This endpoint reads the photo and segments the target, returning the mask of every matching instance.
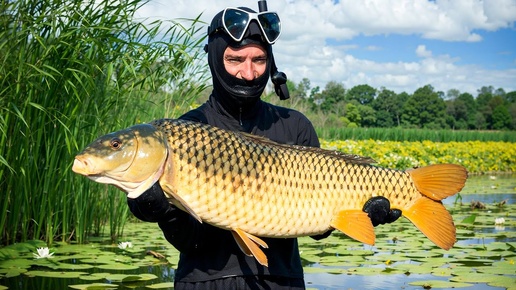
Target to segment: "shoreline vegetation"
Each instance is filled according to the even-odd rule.
[[[0,191],[3,195],[0,204],[0,246],[30,240],[43,240],[49,245],[59,242],[87,243],[92,237],[108,234],[114,241],[123,234],[125,224],[131,218],[125,196],[112,186],[97,184],[71,172],[74,155],[98,136],[133,125],[165,117],[176,117],[204,102],[211,90],[207,88],[209,72],[202,49],[205,43],[205,24],[199,18],[148,22],[138,18],[136,11],[146,2],[139,0],[124,1],[123,5],[114,5],[113,1],[69,2],[47,0],[43,1],[4,1],[0,3],[0,127]],[[404,169],[436,162],[452,162],[465,165],[470,172],[516,171],[515,155],[516,132],[506,128],[516,128],[511,122],[516,92],[505,92],[488,88],[476,98],[459,95],[447,110],[452,118],[444,118],[445,100],[431,87],[425,87],[411,95],[405,93],[409,107],[398,104],[388,107],[388,100],[399,101],[399,96],[383,91],[372,99],[387,101],[378,105],[376,112],[367,108],[371,98],[354,98],[371,91],[366,87],[348,90],[347,98],[339,86],[333,103],[324,102],[318,105],[317,100],[330,101],[329,87],[312,97],[300,94],[307,91],[308,83],[303,86],[289,87],[291,98],[283,103],[272,93],[263,97],[279,105],[293,108],[306,114],[316,127],[321,140],[329,140],[324,146],[338,149],[346,153],[370,156],[378,161],[378,165]],[[410,110],[400,115],[388,108],[418,109],[418,100],[433,99],[440,107],[436,114],[425,112],[426,120],[419,120],[420,110]],[[429,130],[437,128],[473,128],[477,130]],[[373,124],[391,127],[374,129]],[[474,143],[448,143],[444,141],[461,141]],[[468,105],[481,105],[469,111]],[[434,122],[438,112],[440,122]],[[501,129],[497,131],[483,131],[486,129]],[[380,112],[388,112],[378,119]]]
[[[453,163],[465,166],[469,174],[516,173],[516,143],[512,142],[483,141],[449,142],[417,141],[384,141],[368,139],[369,140],[337,140],[331,141],[325,140],[321,140],[321,147],[327,149],[340,151],[349,154],[353,154],[370,157],[376,161],[378,166],[398,169],[402,170],[434,164],[445,163]]]

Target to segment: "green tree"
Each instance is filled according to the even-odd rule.
[[[476,102],[474,98],[471,94],[467,93],[461,93],[455,100],[455,102],[460,102],[465,105],[466,109],[466,116],[465,118],[467,126],[467,129],[472,129],[476,128],[475,117],[475,116],[477,112],[477,106]]]
[[[359,104],[366,105],[372,103],[375,97],[377,92],[376,89],[366,84],[361,84],[363,85],[359,85],[355,86],[349,90],[348,90],[346,98],[347,102],[348,101],[356,100]]]
[[[339,102],[343,102],[345,98],[345,90],[344,86],[340,83],[335,81],[331,81],[326,84],[325,88],[318,96],[321,102],[320,106],[323,111],[328,112],[332,111]]]
[[[494,108],[492,116],[492,129],[499,130],[506,129],[510,129],[512,121],[512,120],[511,116],[507,107],[502,105],[500,105],[495,108]]]
[[[371,106],[358,104],[358,106],[360,117],[361,115],[361,124],[360,122],[361,127],[371,127],[375,126],[377,118],[376,113],[376,112]]]
[[[477,107],[478,112],[482,113],[483,116],[486,122],[485,128],[491,128],[491,118],[493,107],[490,106],[490,103],[493,98],[493,94],[494,88],[491,86],[483,86],[478,90],[478,94],[476,99]]]
[[[446,94],[446,98],[444,99],[449,100],[454,100],[458,98],[460,94],[460,91],[456,89],[450,89]]]
[[[509,114],[511,115],[511,128],[512,130],[516,130],[516,103],[510,103],[508,107]]]
[[[454,100],[450,100],[446,101],[446,116],[447,124],[453,129],[467,129],[467,121],[468,117],[467,106],[465,102],[458,98]]]
[[[346,106],[346,111],[345,116],[351,123],[349,124],[355,124],[351,126],[358,126],[361,122],[362,120],[358,106],[352,103],[348,103]]]
[[[393,91],[382,88],[379,92],[377,97],[372,103],[372,107],[376,112],[376,125],[379,127],[386,127],[399,126],[401,123],[401,113],[403,105],[410,95],[406,93],[397,94]]]
[[[310,92],[311,88],[311,84],[309,79],[307,78],[303,78],[299,83],[297,87],[297,91],[299,92],[299,96],[304,98],[308,98],[309,97],[308,93]]]
[[[413,126],[419,128],[441,128],[445,127],[445,115],[446,105],[443,99],[440,98],[438,93],[434,91],[433,87],[429,85],[424,86],[424,87],[417,89],[411,97],[405,103],[403,107],[402,122],[407,126],[411,127]]]
[[[509,103],[516,103],[516,91],[512,91],[508,93],[505,96],[506,101]]]

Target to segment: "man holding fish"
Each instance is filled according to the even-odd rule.
[[[286,77],[277,71],[272,52],[272,45],[280,36],[280,21],[277,13],[264,11],[259,13],[247,8],[226,8],[214,17],[208,29],[209,40],[207,46],[208,60],[213,80],[213,91],[208,101],[200,107],[187,113],[179,118],[205,123],[228,130],[245,132],[265,137],[280,143],[319,147],[319,142],[314,129],[309,120],[299,112],[266,103],[259,98],[271,76],[276,90],[282,98],[288,98],[288,92],[286,88]],[[142,220],[157,221],[168,241],[182,252],[175,277],[175,289],[304,289],[303,271],[300,260],[297,239],[265,239],[269,247],[265,251],[269,260],[267,268],[260,264],[252,257],[245,255],[239,248],[230,232],[217,228],[206,223],[200,223],[189,214],[163,201],[165,196],[157,184],[137,199],[128,199],[129,206],[134,214]],[[381,210],[385,211],[385,206],[379,206]]]
[[[169,242],[181,252],[174,280],[175,289],[305,289],[302,269],[296,236],[310,235],[316,239],[325,238],[336,228],[356,239],[370,244],[374,243],[373,226],[394,221],[403,214],[400,208],[407,209],[408,217],[434,242],[444,248],[449,248],[455,241],[455,229],[449,217],[443,225],[443,233],[433,234],[434,228],[425,229],[421,220],[436,212],[450,216],[438,201],[462,188],[466,172],[454,165],[414,170],[414,174],[378,169],[367,164],[371,159],[329,153],[307,147],[319,147],[319,142],[311,122],[299,112],[264,102],[260,98],[270,77],[281,100],[288,98],[285,75],[277,70],[272,53],[272,44],[279,38],[281,25],[277,14],[268,11],[264,0],[259,2],[259,14],[248,8],[227,8],[215,15],[208,29],[208,43],[205,48],[213,82],[213,91],[206,103],[180,117],[180,121],[157,121],[152,124],[164,132],[158,132],[151,126],[145,125],[110,135],[105,139],[100,138],[75,159],[73,170],[99,182],[114,184],[128,193],[128,204],[133,214],[143,221],[157,222]],[[324,167],[330,161],[341,162],[343,170],[350,170],[349,176],[367,175],[368,181],[359,178],[359,183],[371,182],[372,177],[383,180],[373,184],[359,184],[374,193],[365,194],[359,208],[340,210],[336,215],[322,207],[318,213],[309,208],[306,215],[316,217],[325,215],[328,219],[295,232],[284,228],[262,234],[252,235],[254,228],[234,228],[230,223],[244,226],[256,222],[252,217],[240,224],[241,216],[251,211],[260,209],[250,208],[245,197],[249,194],[249,203],[272,208],[273,194],[281,195],[288,200],[290,192],[305,195],[306,188],[315,188],[316,183],[305,183],[306,178],[298,178],[299,184],[293,186],[288,177],[300,172],[309,175],[317,171],[296,169],[292,175],[269,160],[260,160],[261,156],[255,152],[267,152],[267,158],[273,159],[277,151],[283,156],[294,150],[300,150],[299,157],[305,164]],[[176,133],[174,127],[184,127],[189,139],[183,149],[142,154],[127,154],[133,163],[137,158],[152,156],[153,160],[167,160],[156,176],[141,183],[121,179],[139,175],[143,166],[123,177],[103,176],[108,174],[108,164],[93,155],[101,155],[103,143],[110,147],[105,155],[117,150],[129,150],[137,141],[124,142],[127,137],[144,140],[146,145],[167,146],[162,134],[168,135],[169,144]],[[208,185],[228,195],[221,200],[235,199],[235,203],[229,205],[227,214],[219,212],[213,216],[202,214],[219,207],[201,194],[213,191]],[[400,207],[391,210],[389,200],[382,196],[391,191],[400,195]],[[448,189],[444,186],[439,172],[449,177],[449,182],[460,179]],[[416,210],[428,205],[432,208],[418,220]],[[400,191],[395,183],[411,184],[411,177],[416,185]],[[236,135],[198,124],[198,122],[229,131],[247,133]],[[235,157],[236,147],[241,145],[244,156]],[[347,182],[345,192],[353,192],[355,186]],[[423,182],[428,176],[435,177],[431,186]],[[329,178],[319,174],[321,188]],[[205,204],[187,194],[191,191],[196,193]],[[276,185],[270,172],[278,172],[278,180]],[[418,190],[423,192],[424,197],[412,198]],[[444,191],[443,196],[432,197],[435,191]],[[198,178],[182,176],[195,171]],[[323,197],[302,204],[323,202]],[[336,203],[328,199],[326,208],[331,208]],[[253,168],[253,164],[261,166],[263,172]],[[272,192],[271,188],[280,188],[285,191]],[[214,169],[219,179],[211,178]],[[97,161],[107,167],[93,165]],[[254,232],[270,226],[270,222]],[[281,146],[276,143],[300,146]],[[246,165],[246,158],[254,160]],[[125,166],[117,165],[115,171]],[[351,225],[350,220],[360,221]],[[209,139],[220,135],[221,139]],[[227,159],[220,158],[226,153]],[[207,180],[203,185],[199,180]],[[197,145],[200,151],[194,151]]]

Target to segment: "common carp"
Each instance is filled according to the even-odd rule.
[[[373,159],[318,148],[279,144],[263,137],[223,130],[206,124],[182,120],[162,119],[145,124],[140,124],[98,138],[75,157],[72,170],[97,182],[115,185],[127,194],[128,198],[136,198],[158,181],[171,203],[190,214],[198,220],[231,231],[236,241],[244,253],[254,257],[263,265],[267,266],[267,258],[260,247],[266,248],[267,244],[259,237],[285,238],[290,237],[311,236],[324,233],[331,229],[337,229],[355,240],[371,245],[375,243],[374,227],[369,217],[362,209],[367,200],[376,196],[383,196],[389,200],[393,209],[397,209],[436,245],[444,249],[450,249],[456,241],[456,230],[451,216],[440,201],[460,191],[466,183],[467,172],[463,166],[451,164],[441,164],[403,171],[383,168],[372,165]]]

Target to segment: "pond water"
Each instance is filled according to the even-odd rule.
[[[446,289],[462,288],[473,290],[516,289],[516,175],[499,175],[495,176],[471,176],[460,196],[447,199],[443,202],[452,214],[457,228],[457,243],[448,252],[437,248],[409,222],[402,218],[392,224],[379,226],[375,230],[377,241],[375,246],[368,246],[350,239],[341,233],[335,232],[328,238],[318,241],[305,237],[299,239],[301,256],[305,272],[306,287],[310,289]],[[32,241],[0,248],[0,289],[172,289],[174,272],[178,258],[178,252],[163,239],[161,231],[155,224],[131,223],[125,227],[125,237],[117,242],[130,241],[132,246],[122,250],[106,237],[92,239],[91,243],[84,245],[57,243],[49,248],[54,253],[52,258],[35,259],[33,255],[38,247],[47,246],[41,241]],[[163,258],[155,257],[153,253],[161,254]]]

